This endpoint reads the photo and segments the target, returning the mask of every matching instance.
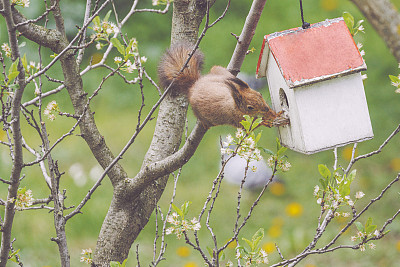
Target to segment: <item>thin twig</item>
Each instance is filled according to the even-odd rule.
[[[346,175],[350,170],[354,163],[361,159],[367,158],[379,153],[383,150],[383,149],[395,135],[399,133],[400,129],[400,123],[396,128],[389,136],[381,145],[378,149],[369,153],[362,155],[359,156],[351,160],[345,172]]]

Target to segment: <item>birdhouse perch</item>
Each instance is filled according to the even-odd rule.
[[[313,24],[305,30],[301,27],[271,34],[265,35],[257,68],[257,77],[267,77],[272,104],[275,111],[286,110],[290,120],[290,124],[278,128],[281,143],[291,149],[306,154],[310,154],[340,146],[373,138],[373,132],[371,124],[361,75],[361,71],[366,70],[366,65],[342,17]]]

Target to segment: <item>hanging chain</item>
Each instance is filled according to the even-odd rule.
[[[305,29],[309,28],[310,27],[310,23],[304,21],[303,8],[302,4],[302,0],[300,0],[300,8],[301,14],[302,24],[302,28]]]

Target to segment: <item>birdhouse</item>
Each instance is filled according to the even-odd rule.
[[[313,24],[305,30],[301,27],[271,34],[265,36],[263,42],[257,68],[257,77],[267,77],[272,104],[275,111],[285,110],[289,116],[290,124],[278,128],[280,140],[283,145],[293,150],[307,154],[310,154],[340,146],[373,138],[373,132],[371,124],[362,80],[361,71],[366,70],[366,65],[342,17]]]

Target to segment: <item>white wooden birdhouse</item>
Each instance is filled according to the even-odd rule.
[[[307,154],[310,154],[340,146],[373,138],[373,132],[371,124],[362,80],[361,71],[366,70],[366,65],[342,17],[313,24],[305,30],[301,27],[271,34],[265,35],[257,68],[257,77],[267,77],[272,104],[274,111],[286,110],[290,120],[290,125],[278,127],[279,135],[282,144],[290,149]]]

